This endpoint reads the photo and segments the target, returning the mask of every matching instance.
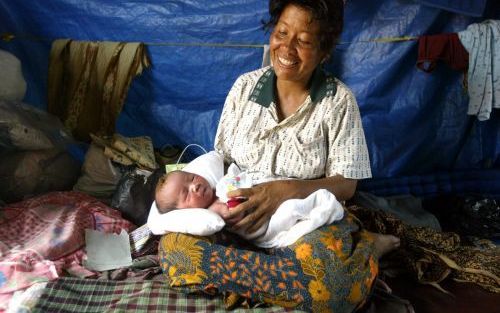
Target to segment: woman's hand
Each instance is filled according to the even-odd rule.
[[[276,181],[263,183],[250,188],[244,188],[232,191],[227,194],[229,198],[236,197],[246,198],[247,200],[240,204],[230,210],[230,214],[223,219],[228,220],[244,212],[246,215],[241,221],[231,226],[231,229],[252,233],[257,230],[268,221],[280,205],[287,200],[298,196],[295,188],[297,184],[291,180],[284,181]]]
[[[281,180],[263,183],[250,188],[244,188],[232,191],[227,194],[229,198],[236,197],[246,198],[246,201],[231,209],[228,215],[222,216],[233,229],[252,233],[257,230],[268,221],[280,205],[285,201],[289,199],[301,199],[305,198],[315,191],[321,189],[326,189],[333,193],[339,201],[347,200],[352,197],[357,185],[357,181],[353,179],[347,179],[340,175],[312,180]],[[244,218],[235,224],[231,225],[232,218],[246,214]]]

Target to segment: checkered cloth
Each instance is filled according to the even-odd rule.
[[[168,285],[159,281],[118,281],[86,279],[64,277],[48,283],[32,312],[66,312],[70,313],[79,312],[225,312],[223,301],[221,297],[213,297],[202,295],[184,294],[168,289]],[[249,310],[237,309],[232,312],[269,312],[273,313],[284,312],[298,312],[275,306],[270,308]]]

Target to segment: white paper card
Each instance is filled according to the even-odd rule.
[[[102,271],[125,267],[132,265],[132,261],[129,238],[128,234],[123,228],[120,234],[104,233],[96,230],[86,229],[85,235],[86,243],[87,259],[83,261],[84,266],[91,270]]]

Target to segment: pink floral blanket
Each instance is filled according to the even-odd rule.
[[[130,231],[136,226],[121,217],[121,213],[85,194],[74,192],[54,192],[17,203],[0,209],[0,312],[6,309],[6,305],[14,292],[25,289],[37,282],[49,281],[61,276],[69,274],[73,276],[88,277],[96,274],[82,267],[82,261],[85,254],[85,229],[92,229],[110,233],[119,233],[123,229]]]

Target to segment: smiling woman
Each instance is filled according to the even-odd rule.
[[[320,16],[316,16],[308,9],[292,4],[284,8],[280,6],[284,2],[276,2],[274,8],[271,8],[271,12],[279,13],[280,18],[275,25],[270,24],[273,20],[268,23],[266,27],[274,27],[270,40],[270,53],[274,69],[279,81],[293,81],[302,85],[302,89],[306,89],[312,74],[320,62],[324,61],[328,56],[333,44],[331,39],[322,45],[321,38],[326,36],[321,31],[321,22],[324,18]]]
[[[269,0],[270,19],[264,26],[272,30],[270,38],[270,51],[272,66],[241,75],[234,84],[226,99],[215,140],[215,150],[222,154],[226,164],[235,163],[242,170],[248,172],[253,182],[267,181],[250,187],[229,191],[228,198],[247,198],[223,217],[227,221],[243,214],[243,218],[232,226],[232,230],[251,233],[266,223],[282,203],[290,199],[304,199],[318,190],[325,189],[334,194],[337,200],[348,200],[356,190],[357,180],[371,177],[370,163],[359,111],[354,95],[347,86],[321,68],[321,63],[327,59],[342,30],[343,20],[343,0]],[[384,253],[396,247],[400,243],[396,237],[373,234],[363,230],[353,217],[346,213],[343,219],[315,230],[287,247],[255,252],[255,248],[247,250],[231,235],[222,235],[209,239],[201,239],[182,234],[166,234],[160,243],[160,259],[170,286],[182,289],[224,293],[230,292],[252,300],[317,312],[351,312],[363,304],[369,294],[378,271],[377,260]],[[202,246],[203,262],[195,266],[186,265],[188,244],[197,249]],[[203,273],[185,282],[177,273]],[[230,244],[235,244],[239,249],[234,249]]]
[[[309,80],[317,66],[326,56],[328,52],[320,49],[319,42],[319,35],[320,29],[319,22],[311,18],[311,14],[306,10],[294,5],[290,5],[284,10],[279,21],[271,35],[270,42],[270,54],[274,69],[279,82],[282,83],[289,81],[302,85],[302,89],[307,90]]]

